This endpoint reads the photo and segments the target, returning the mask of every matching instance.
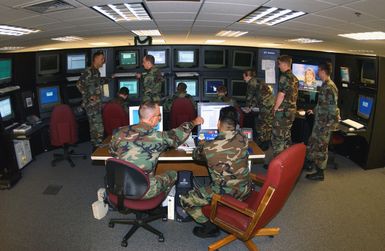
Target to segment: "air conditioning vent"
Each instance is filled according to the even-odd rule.
[[[32,11],[43,14],[52,12],[59,11],[76,8],[76,7],[64,1],[60,0],[50,0],[46,1],[42,1],[34,2],[20,6],[16,6],[18,7]]]

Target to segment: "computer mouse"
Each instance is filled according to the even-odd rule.
[[[298,114],[301,116],[305,116],[306,112],[304,110],[300,110],[299,112],[298,110]]]
[[[355,129],[351,127],[347,130],[352,131],[356,130]]]

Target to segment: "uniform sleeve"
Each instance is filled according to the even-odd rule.
[[[286,94],[289,90],[288,91],[289,87],[290,89],[289,80],[286,75],[284,75],[280,77],[278,91],[283,93]]]
[[[264,84],[263,83],[261,90],[260,90],[258,106],[261,108],[262,107],[266,108],[270,110],[271,110],[274,104],[274,100],[272,96],[272,87],[268,85]]]
[[[119,130],[117,130],[113,133],[109,146],[109,151],[112,157],[116,157],[120,154],[118,154],[119,144],[119,133],[120,135]]]
[[[247,83],[247,87],[246,100],[246,106],[250,107],[251,106],[253,105],[253,99],[256,92],[256,85],[254,84],[250,81],[251,82]]]
[[[177,128],[167,131],[163,132],[159,132],[165,146],[168,147],[177,147],[186,141],[191,132],[194,127],[193,123],[191,122],[185,122]]]
[[[89,75],[90,75],[88,71],[85,71],[80,77],[76,84],[77,87],[80,93],[84,96],[86,93],[86,82],[89,77]]]
[[[204,150],[205,146],[205,144],[199,144],[194,150],[192,156],[193,154],[193,159],[196,161],[201,162],[205,162],[207,161]]]

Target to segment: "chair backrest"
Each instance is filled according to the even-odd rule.
[[[55,106],[51,114],[50,123],[50,137],[51,145],[56,146],[62,146],[66,144],[74,144],[78,141],[77,123],[74,114],[72,110],[68,105],[64,104],[60,104]]]
[[[278,213],[284,205],[290,194],[301,172],[304,162],[306,151],[305,144],[301,143],[291,146],[278,155],[270,162],[265,182],[264,183],[254,201],[249,201],[249,206],[255,210],[256,210],[263,205],[262,201],[266,194],[267,193],[272,191],[273,188],[273,193],[269,200],[265,209],[262,213],[254,229],[254,233],[259,229],[268,224]]]
[[[112,134],[113,130],[120,127],[128,125],[129,123],[128,115],[120,104],[112,102],[110,102],[105,105],[103,109],[103,122],[105,131],[108,136]]]
[[[178,98],[173,101],[171,108],[170,115],[170,121],[171,128],[175,128],[181,125],[182,123],[187,122],[193,120],[196,116],[196,112],[194,106],[189,98]]]
[[[131,163],[126,161],[113,158],[109,158],[106,163],[106,170],[105,183],[107,192],[118,196],[122,195],[126,199],[141,199],[145,195],[149,188],[149,179],[142,169]]]

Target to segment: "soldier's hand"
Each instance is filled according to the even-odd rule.
[[[136,73],[136,78],[139,79],[140,79],[142,74],[140,73]]]
[[[243,112],[248,113],[252,110],[251,109],[250,107],[244,107],[242,108]]]
[[[194,125],[195,126],[200,125],[204,123],[204,119],[201,117],[199,116],[195,118],[192,122]]]
[[[309,115],[313,114],[313,110],[307,110],[306,114],[307,112],[307,115]]]

